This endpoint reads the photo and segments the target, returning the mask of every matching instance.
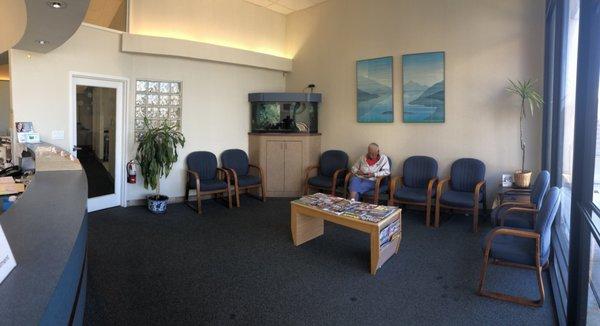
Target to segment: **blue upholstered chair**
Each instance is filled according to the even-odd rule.
[[[548,189],[550,181],[550,173],[544,169],[538,175],[531,189],[529,197],[530,201],[528,202],[524,202],[506,201],[502,203],[491,212],[491,221],[493,226],[503,226],[533,229],[536,216],[540,209],[541,208],[543,199]],[[512,193],[506,192],[503,197],[509,197]]]
[[[250,164],[248,156],[243,150],[237,149],[231,149],[224,151],[221,155],[221,163],[223,168],[229,172],[231,183],[234,186],[236,199],[236,206],[240,208],[240,198],[239,200],[240,191],[244,191],[248,192],[249,189],[255,189],[260,188],[261,194],[261,200],[265,202],[265,189],[262,168],[256,165]],[[258,175],[253,175],[249,173],[251,168],[257,169]]]
[[[542,269],[548,265],[550,253],[551,235],[551,228],[560,204],[560,188],[552,187],[544,198],[542,206],[535,221],[535,229],[524,229],[505,227],[496,227],[487,234],[482,245],[484,252],[483,262],[478,289],[478,294],[484,296],[531,306],[542,306],[545,296],[542,274]],[[494,292],[489,292],[484,289],[484,285],[487,268],[490,260],[495,264],[535,270],[538,284],[540,298],[535,300]]]
[[[366,202],[369,198],[373,204],[379,204],[380,198],[383,196],[388,196],[389,201],[389,193],[391,182],[391,175],[383,177],[377,177],[375,181],[375,189],[367,192],[362,195]],[[348,197],[348,189],[349,183],[352,173],[347,173],[344,183],[344,197]],[[388,155],[388,161],[391,172],[392,170],[392,160]]]
[[[433,196],[435,196],[435,184],[437,180],[438,164],[436,160],[430,157],[424,156],[412,156],[405,160],[403,166],[403,175],[395,178],[392,180],[388,205],[393,206],[397,204],[425,206],[426,210],[425,221],[426,226],[430,226],[430,221],[432,201]]]
[[[309,194],[310,189],[324,190],[335,196],[338,185],[343,184],[348,168],[348,155],[344,152],[340,150],[329,150],[322,153],[319,160],[319,165],[311,166],[306,169],[304,191],[305,195]],[[311,171],[318,171],[315,176],[310,177]]]
[[[485,183],[485,165],[482,161],[472,158],[463,158],[456,161],[452,164],[450,178],[439,181],[436,192],[435,227],[439,227],[440,215],[441,208],[451,209],[473,214],[473,232],[477,232],[478,228],[479,206],[482,202],[484,210],[486,206]]]
[[[186,173],[187,175],[187,181],[185,185],[185,203],[192,208],[197,210],[198,214],[201,214],[201,196],[209,194],[213,195],[227,193],[228,199],[228,207],[232,208],[230,185],[230,180],[229,173],[224,169],[217,167],[217,158],[213,153],[204,151],[197,151],[189,154],[186,159],[187,167]],[[189,190],[196,190],[196,208],[189,204]]]

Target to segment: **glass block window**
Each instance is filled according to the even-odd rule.
[[[139,141],[145,130],[144,117],[148,118],[152,127],[160,126],[166,120],[170,125],[175,126],[178,131],[181,131],[181,82],[169,81],[136,80],[136,87],[135,110],[135,139]]]

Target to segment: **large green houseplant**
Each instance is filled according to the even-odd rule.
[[[531,181],[531,170],[525,170],[526,143],[524,137],[524,123],[527,116],[527,108],[528,106],[532,117],[534,114],[534,110],[538,110],[541,109],[543,101],[541,96],[534,87],[535,81],[528,80],[524,81],[513,81],[509,79],[509,83],[507,90],[510,94],[517,95],[520,100],[520,133],[521,163],[521,169],[514,172],[514,182],[517,187],[528,188]]]
[[[148,196],[148,208],[155,213],[165,213],[168,197],[160,194],[160,179],[169,175],[173,165],[178,159],[177,146],[183,147],[185,143],[185,139],[182,133],[177,131],[176,127],[164,122],[157,127],[151,127],[148,119],[144,117],[144,122],[146,130],[140,138],[137,150],[136,159],[140,166],[142,175],[144,179],[144,188],[149,189],[156,190],[156,194]]]

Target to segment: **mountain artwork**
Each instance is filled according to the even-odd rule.
[[[394,117],[393,102],[393,57],[385,57],[381,58],[357,61],[356,69],[357,77],[357,121],[367,123],[380,123],[393,122]]]
[[[412,54],[403,56],[403,121],[406,123],[443,123],[445,120],[445,77],[444,72],[445,56],[444,52],[433,52],[431,53]]]

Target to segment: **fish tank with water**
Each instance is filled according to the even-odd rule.
[[[251,93],[248,100],[251,104],[251,132],[256,133],[318,133],[318,110],[321,99],[321,94],[315,93]]]

